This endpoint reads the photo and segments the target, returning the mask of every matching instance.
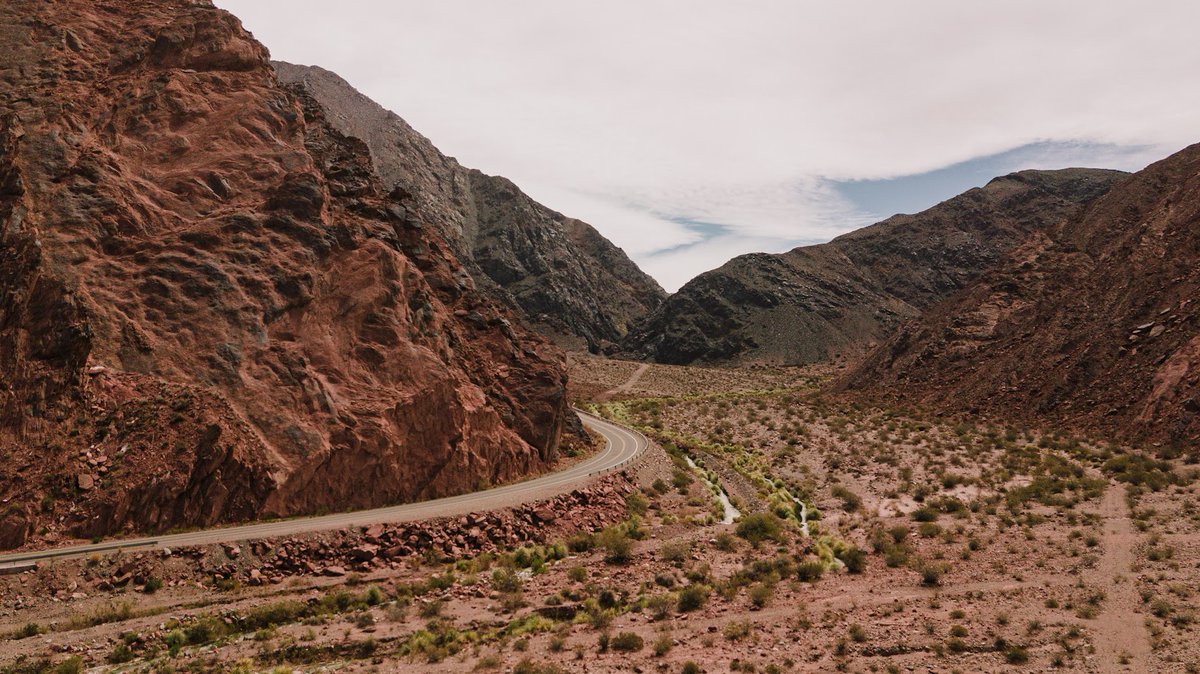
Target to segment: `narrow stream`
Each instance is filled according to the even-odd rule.
[[[723,508],[723,524],[730,524],[740,518],[742,513],[732,504],[724,490],[719,483],[710,482],[707,477],[707,473],[702,470],[697,470],[698,466],[689,455],[684,454],[684,457],[689,466],[698,472],[702,479],[710,488],[716,492],[719,501]],[[805,522],[805,534],[807,537],[807,525]]]
[[[809,528],[807,507],[805,503],[799,499],[793,498],[794,502],[800,506],[801,522],[801,530],[804,537],[806,538],[810,537],[810,532]]]

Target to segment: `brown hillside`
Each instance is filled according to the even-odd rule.
[[[268,516],[359,507],[454,493],[539,470],[553,457],[564,427],[576,424],[565,402],[565,368],[559,352],[511,323],[506,312],[484,298],[413,199],[400,203],[378,185],[366,146],[335,131],[302,92],[280,86],[264,49],[231,16],[203,1],[68,1],[51,3],[18,0],[0,7],[0,292],[0,496],[7,505],[0,523],[0,546],[13,547],[44,527],[92,536],[127,528],[157,530]]]
[[[366,141],[374,164],[389,189],[394,186],[411,194],[479,284],[519,309],[537,330],[567,346],[588,348],[594,351],[625,336],[631,324],[658,306],[667,295],[658,284],[589,224],[565,216],[533,200],[509,180],[466,168],[439,151],[430,141],[397,116],[360,93],[339,76],[322,68],[275,62],[281,80],[302,86],[325,109],[330,122],[343,133]]]
[[[905,327],[866,359],[842,385],[893,399],[929,404],[944,410],[970,410],[1031,419],[1050,419],[1106,430],[1126,439],[1142,437],[1185,445],[1200,438],[1200,145],[1194,145],[1124,180],[1078,216],[1033,237],[975,283]]]

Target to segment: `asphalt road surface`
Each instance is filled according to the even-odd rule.
[[[603,435],[607,441],[605,448],[594,456],[560,471],[525,481],[481,491],[433,500],[368,510],[236,526],[231,526],[151,537],[123,539],[0,556],[0,570],[12,571],[30,567],[40,561],[81,557],[120,550],[159,549],[240,541],[387,523],[409,522],[505,508],[552,497],[578,488],[597,476],[627,466],[647,448],[649,442],[641,433],[581,412],[580,416],[585,426]]]

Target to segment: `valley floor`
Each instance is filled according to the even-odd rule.
[[[638,488],[625,498],[625,520],[591,534],[562,531],[561,541],[472,555],[413,554],[404,563],[342,575],[299,574],[257,587],[196,575],[193,567],[171,559],[154,566],[153,577],[101,591],[94,582],[122,564],[107,558],[47,566],[36,572],[0,579],[0,672],[99,669],[138,671],[423,671],[587,672],[1200,671],[1194,604],[1200,585],[1200,512],[1197,508],[1197,469],[1183,461],[1066,434],[1000,425],[977,419],[926,418],[912,411],[872,409],[818,395],[825,373],[811,369],[716,369],[672,367],[577,357],[571,366],[575,400],[605,417],[640,429],[659,442],[628,476]],[[743,517],[728,525],[711,483],[726,491]]]

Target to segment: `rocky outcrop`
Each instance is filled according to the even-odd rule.
[[[264,49],[230,15],[201,0],[14,2],[0,8],[0,325],[0,496],[7,505],[0,532],[4,546],[22,545],[32,530],[97,536],[125,528],[147,530],[368,506],[450,494],[540,471],[552,461],[565,431],[579,429],[565,399],[565,368],[560,351],[515,323],[507,310],[485,296],[439,234],[419,197],[382,188],[364,144],[335,130],[307,93],[280,85]]]
[[[1001,177],[916,215],[899,215],[820,245],[802,247],[783,254],[754,254],[742,256],[689,282],[637,326],[621,344],[624,354],[671,364],[730,362],[735,363],[806,364],[857,355],[909,318],[962,287],[1033,232],[1059,222],[1108,189],[1122,172],[1069,168],[1061,171],[1024,171]]]
[[[101,592],[122,592],[142,586],[149,578],[164,576],[158,562],[169,557],[189,560],[192,573],[185,577],[207,580],[236,581],[250,585],[277,584],[301,575],[336,577],[405,567],[416,556],[456,560],[538,544],[548,544],[581,534],[595,532],[624,520],[628,514],[625,498],[635,490],[628,476],[622,473],[604,477],[586,488],[514,508],[401,524],[380,524],[295,536],[111,556],[99,561],[86,563],[79,576]],[[47,587],[47,594],[68,600],[69,591]],[[182,580],[177,566],[169,583]]]
[[[1200,434],[1200,147],[1196,144],[1123,180],[1079,215],[1033,235],[984,276],[904,328],[873,352],[841,385],[888,401],[919,403],[943,410],[980,412],[1035,422],[1051,420],[1131,439],[1146,438],[1178,448],[1195,447]]]
[[[439,229],[482,288],[489,288],[519,308],[534,327],[565,345],[596,350],[623,337],[632,323],[660,305],[666,293],[619,249],[587,224],[551,210],[531,199],[509,180],[468,169],[446,156],[402,119],[361,94],[341,78],[325,69],[275,62],[280,79],[303,87],[325,110],[329,121],[344,134],[362,139],[370,149],[374,165],[387,186],[396,187],[411,195],[431,224]]]

